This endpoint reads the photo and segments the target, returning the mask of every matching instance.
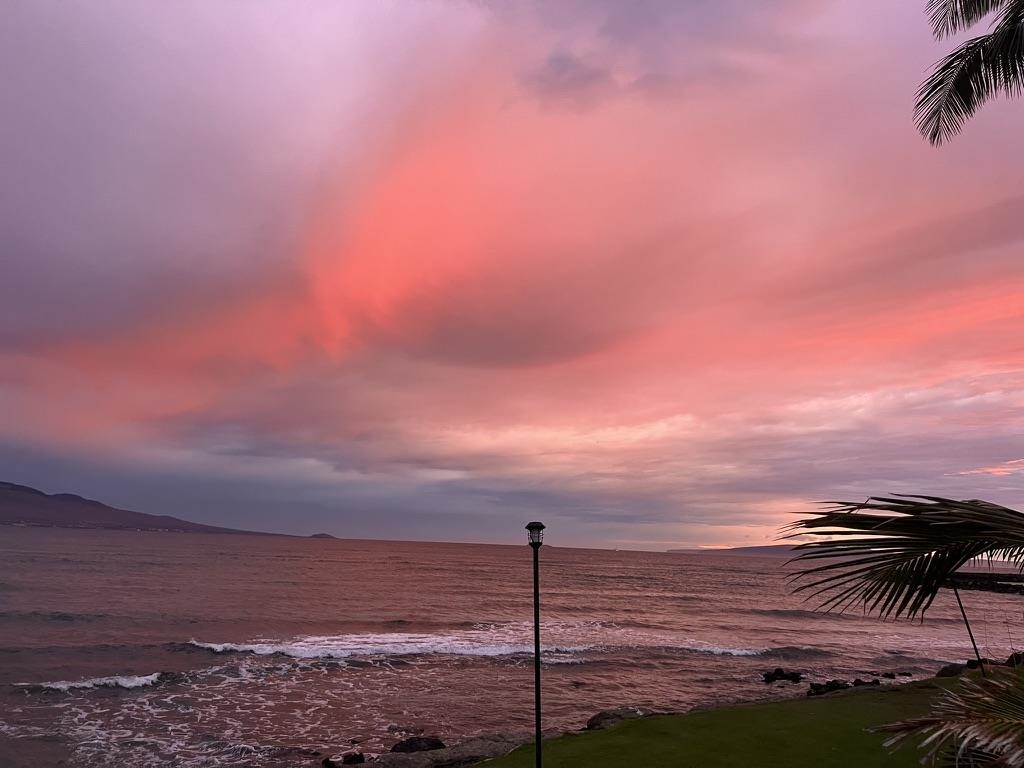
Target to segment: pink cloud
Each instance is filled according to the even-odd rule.
[[[1006,461],[994,466],[984,467],[968,470],[958,473],[961,475],[989,475],[997,477],[1003,477],[1019,473],[1024,472],[1024,459],[1016,459]]]
[[[653,542],[738,538],[784,519],[785,508],[823,492],[887,491],[890,483],[951,483],[954,476],[1011,476],[1015,463],[1000,464],[1017,421],[1006,413],[1020,402],[1024,275],[1017,264],[1018,174],[1001,165],[969,162],[1013,127],[984,123],[982,139],[937,154],[912,134],[901,82],[891,86],[868,38],[853,44],[829,27],[825,5],[791,2],[763,39],[751,28],[731,45],[700,49],[701,78],[688,79],[685,49],[648,57],[636,44],[658,30],[628,25],[609,9],[573,20],[476,14],[441,61],[413,67],[371,90],[357,134],[342,134],[287,184],[288,199],[267,204],[292,212],[270,258],[247,270],[244,258],[218,274],[217,288],[201,294],[168,287],[157,311],[133,309],[113,325],[23,339],[0,363],[10,418],[6,438],[85,454],[101,449],[122,462],[148,448],[193,453],[226,470],[279,453],[370,484],[460,489],[466,499],[535,489],[601,508],[601,515],[647,515]],[[978,451],[985,468],[957,473],[952,454],[929,449],[949,432],[949,451]],[[857,72],[850,86],[837,94],[834,80]],[[649,74],[666,88],[632,87]]]

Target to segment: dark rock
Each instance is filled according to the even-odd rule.
[[[1008,666],[1017,666],[1024,665],[1024,652],[1013,652],[1007,659],[1005,663]]]
[[[913,673],[909,671],[899,671],[896,675],[903,677],[912,677]]]
[[[359,752],[351,752],[343,755],[342,760],[342,765],[361,764],[365,763],[365,757],[363,753]]]
[[[955,677],[962,673],[966,667],[964,664],[951,663],[944,666],[937,671],[935,677]]]
[[[588,720],[585,726],[587,730],[597,730],[609,728],[625,720],[635,719],[649,715],[654,713],[652,711],[640,708],[632,707],[623,707],[610,710],[605,710],[597,713]]]
[[[775,668],[774,670],[763,673],[763,678],[765,683],[772,683],[776,681],[783,680],[789,681],[797,683],[803,679],[801,673],[794,671],[787,671],[782,668]]]
[[[867,681],[857,678],[852,683],[853,687],[869,686],[876,685],[874,686],[880,685],[880,680],[876,678],[869,681]]]
[[[339,768],[340,764],[329,757],[325,757],[321,762],[322,768]]]
[[[445,744],[439,739],[434,737],[414,736],[398,742],[392,747],[390,751],[396,753],[405,753],[426,751],[440,749],[445,749]]]
[[[835,691],[848,689],[852,687],[850,682],[842,680],[830,680],[823,683],[810,683],[807,695],[812,696],[821,695]],[[860,684],[864,684],[862,680]]]
[[[999,573],[957,573],[950,575],[945,585],[950,587],[968,590],[977,590],[1000,593],[1013,594],[1024,594],[1024,576],[1019,574]]]
[[[366,764],[376,768],[466,768],[477,765],[482,761],[507,754],[517,747],[532,742],[534,736],[530,731],[511,734],[495,734],[474,738],[453,747],[416,753],[386,753],[378,756]]]
[[[886,672],[881,674],[882,677],[888,679],[895,680],[897,676],[895,672]]]
[[[969,669],[977,669],[983,664],[987,666],[992,666],[995,662],[988,658],[983,658],[979,663],[979,659],[970,659],[966,661],[966,667]]]

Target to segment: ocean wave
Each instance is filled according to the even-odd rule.
[[[768,652],[764,649],[735,648],[712,646],[692,649],[698,651],[720,656],[758,656]]]
[[[624,652],[635,651],[659,652],[670,655],[681,653],[696,654],[716,656],[748,657],[759,656],[767,653],[772,649],[722,646],[706,642],[689,640],[658,645],[642,645],[613,647],[605,647],[604,650]]]
[[[835,655],[829,650],[811,646],[782,646],[767,649],[760,655],[771,656],[777,656],[792,659],[800,659],[821,658]]]
[[[215,643],[190,640],[189,645],[217,653],[243,653],[259,655],[282,655],[298,659],[343,659],[351,657],[438,655],[501,657],[532,653],[532,645],[525,643],[487,643],[470,638],[441,635],[421,635],[402,633],[391,633],[378,635],[350,635],[302,637],[287,641],[260,641],[248,643]],[[542,653],[570,654],[590,650],[593,646],[554,646],[542,646]]]
[[[628,652],[637,650],[661,652],[667,654],[676,654],[680,652],[718,656],[745,657],[782,657],[791,659],[800,658],[820,658],[834,655],[831,651],[809,646],[749,647],[737,647],[723,646],[701,641],[691,640],[674,643],[655,645],[601,646],[597,649],[604,651]]]
[[[197,638],[174,646],[193,653],[200,650],[220,654],[278,655],[300,660],[330,660],[387,659],[397,661],[399,657],[446,656],[505,658],[533,655],[533,626],[527,622],[509,623],[478,623],[469,628],[450,626],[441,631],[390,631],[252,639],[220,642]],[[832,655],[830,651],[808,646],[789,646],[771,647],[723,642],[718,636],[694,637],[666,629],[649,629],[603,621],[546,621],[542,625],[542,654],[546,663],[556,664],[596,662],[613,655],[648,653],[672,655],[687,653],[734,657],[778,656],[788,658],[812,658]]]
[[[423,655],[440,655],[496,658],[532,655],[533,647],[528,643],[487,643],[446,636],[350,636],[296,638],[289,641],[269,641],[245,643],[218,643],[193,640],[186,644],[189,648],[206,650],[218,654],[236,653],[263,656],[279,655],[301,660],[344,660],[356,657],[403,657]],[[790,648],[751,648],[722,646],[696,641],[678,643],[542,645],[542,659],[547,664],[579,664],[588,661],[580,654],[650,651],[669,653],[687,652],[720,656],[742,657],[768,655],[828,655],[827,651],[801,650]]]
[[[863,620],[864,616],[852,610],[846,612],[795,608],[779,609],[749,608],[744,611],[745,613],[774,618],[789,618],[801,620],[822,621],[850,621],[854,622]],[[940,624],[957,625],[962,624],[962,620],[959,616],[945,617],[929,615],[926,623],[931,625]],[[902,621],[910,623],[907,619],[891,620],[893,624]]]
[[[850,614],[845,614],[837,612],[817,611],[809,609],[773,609],[751,608],[747,612],[758,615],[763,616],[783,618],[791,618],[805,620],[842,620],[855,619],[856,617]]]
[[[48,612],[40,611],[1,611],[0,618],[7,619],[34,620],[65,622],[88,621],[86,622],[96,621],[108,618],[108,614],[98,613],[77,613],[57,611]]]
[[[580,657],[572,653],[556,653],[558,652],[548,653],[542,652],[542,662],[546,665],[558,666],[565,665],[580,665],[588,663],[588,659]]]
[[[155,685],[162,682],[167,682],[177,677],[169,673],[159,672],[148,675],[138,676],[129,675],[102,677],[73,681],[61,681],[38,683],[19,683],[14,685],[19,688],[31,692],[55,691],[60,692],[100,688],[117,688],[126,690]]]

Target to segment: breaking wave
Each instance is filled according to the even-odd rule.
[[[218,653],[246,653],[258,655],[283,655],[298,659],[342,659],[355,656],[409,656],[426,654],[491,657],[509,656],[533,652],[529,643],[489,642],[472,638],[449,635],[423,635],[403,633],[301,637],[285,641],[270,640],[247,643],[214,643],[191,640],[188,645]],[[570,654],[593,649],[591,645],[565,646],[542,646],[542,653]]]
[[[52,691],[67,692],[74,690],[79,690],[101,688],[118,688],[127,690],[155,685],[161,682],[166,682],[176,677],[169,673],[160,672],[141,676],[133,676],[129,675],[92,678],[75,681],[61,681],[38,683],[23,683],[15,684],[18,688],[32,692]]]
[[[280,655],[302,660],[321,659],[347,659],[351,657],[391,657],[437,655],[499,658],[532,654],[533,648],[530,628],[522,623],[501,625],[478,625],[468,630],[458,629],[443,633],[419,633],[397,632],[304,636],[287,639],[262,638],[244,642],[215,642],[193,639],[180,647],[191,650],[200,649],[219,654],[234,653],[264,656]],[[544,628],[542,650],[545,662],[553,664],[584,663],[596,654],[637,651],[651,651],[668,654],[691,653],[739,657],[769,655],[828,655],[827,651],[789,647],[776,648],[733,647],[665,632],[638,631],[608,623],[584,622],[553,625]]]

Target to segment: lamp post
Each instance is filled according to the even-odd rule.
[[[535,762],[536,768],[542,768],[541,724],[541,664],[540,631],[539,578],[539,550],[542,544],[545,524],[535,521],[527,524],[528,538],[529,544],[533,551],[534,622],[535,724]]]

